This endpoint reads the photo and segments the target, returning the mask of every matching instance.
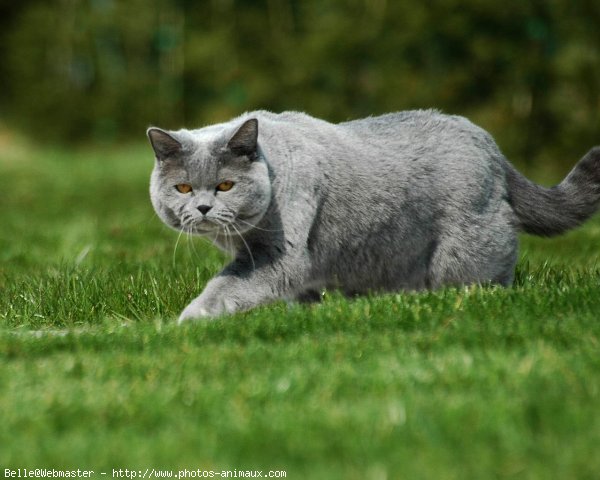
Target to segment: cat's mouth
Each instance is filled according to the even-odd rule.
[[[218,227],[197,226],[193,226],[191,229],[191,233],[202,235],[207,235],[205,234],[213,233],[218,230]]]
[[[178,229],[190,234],[201,235],[201,236],[210,235],[237,236],[255,228],[263,215],[239,216],[231,218],[214,218],[206,217],[202,219],[184,219],[178,224]]]
[[[205,235],[213,232],[218,230],[218,226],[210,222],[205,219],[197,220],[189,217],[185,217],[173,222],[173,226],[177,229],[189,234]]]
[[[222,226],[212,222],[206,220],[202,220],[204,221],[194,223],[188,227],[191,233],[199,235],[204,235],[211,234],[219,232],[222,228]]]
[[[215,219],[205,218],[203,219],[194,221],[182,222],[181,230],[188,233],[198,235],[223,234],[227,234],[230,223],[226,221]]]

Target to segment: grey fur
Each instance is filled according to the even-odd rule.
[[[591,150],[559,186],[548,189],[534,184],[522,176],[508,163],[489,134],[464,118],[430,110],[404,112],[333,124],[299,113],[252,112],[222,124],[191,131],[167,132],[153,128],[147,130],[157,158],[151,181],[151,199],[156,212],[168,226],[211,238],[220,247],[236,256],[183,311],[178,322],[247,309],[280,298],[304,301],[315,299],[322,288],[337,288],[348,294],[381,291],[414,290],[472,283],[512,284],[520,230],[542,235],[558,234],[581,223],[596,211],[600,200],[600,147]],[[194,192],[184,195],[173,188],[178,183],[191,183]],[[226,180],[235,182],[229,192],[217,192],[215,186]],[[204,216],[197,207],[211,208]]]

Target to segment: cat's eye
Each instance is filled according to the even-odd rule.
[[[180,193],[185,194],[190,193],[192,190],[192,186],[188,184],[182,183],[183,184],[179,184],[175,185],[175,187]]]
[[[219,191],[224,192],[229,191],[233,186],[235,184],[231,181],[225,181],[217,185],[216,189]]]

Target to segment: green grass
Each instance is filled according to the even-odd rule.
[[[600,471],[600,262],[600,222],[598,218],[576,232],[555,240],[524,238],[515,287],[506,289],[479,287],[346,299],[331,291],[320,306],[277,304],[209,323],[180,328],[173,325],[177,314],[227,260],[205,241],[181,239],[175,250],[177,235],[163,227],[150,208],[147,192],[151,156],[146,146],[72,151],[34,149],[21,142],[3,140],[0,159],[0,468],[86,468],[111,472],[111,468],[234,469],[287,470],[287,478],[348,479],[450,479],[525,478],[596,479]]]

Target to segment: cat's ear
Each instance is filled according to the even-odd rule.
[[[147,135],[158,160],[164,160],[168,158],[176,156],[182,152],[182,144],[170,134],[165,131],[155,127],[150,127],[147,131]]]
[[[245,121],[236,131],[229,140],[227,144],[228,149],[232,151],[235,154],[240,156],[245,155],[251,158],[254,157],[257,151],[258,125],[258,121],[256,118],[252,118]]]

